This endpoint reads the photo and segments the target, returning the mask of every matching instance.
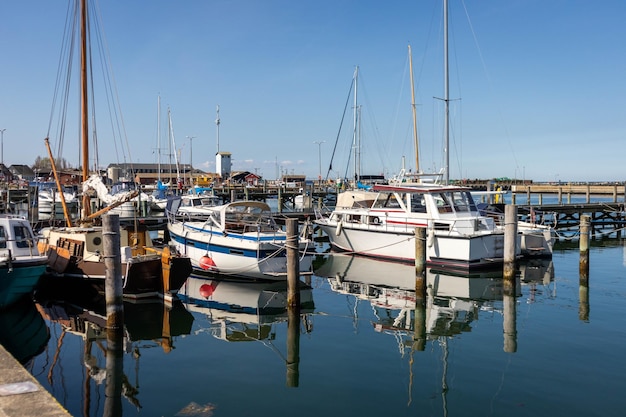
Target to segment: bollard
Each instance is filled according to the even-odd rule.
[[[119,215],[103,215],[103,247],[105,268],[105,295],[107,319],[107,328],[112,329],[118,329],[123,327],[124,318],[123,315],[123,287],[120,248],[120,230]]]
[[[507,279],[514,279],[515,275],[515,269],[517,238],[517,206],[513,205],[505,205],[505,213],[504,252],[504,263],[503,268],[505,283]]]
[[[590,223],[591,223],[589,215],[582,215],[580,219],[580,231],[579,248],[580,254],[579,267],[580,275],[588,276],[589,268],[589,249],[590,227]]]
[[[298,285],[299,283],[299,252],[298,229],[298,219],[286,219],[286,232],[287,236],[286,241],[287,271],[287,280],[288,286],[287,299],[288,307],[292,308],[300,305],[300,297]]]
[[[414,229],[415,243],[415,269],[416,279],[425,279],[426,263],[426,227],[417,227]]]

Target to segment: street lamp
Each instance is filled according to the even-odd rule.
[[[189,139],[190,143],[190,169],[191,169],[193,164],[192,157],[192,140],[197,137],[193,136],[185,136]]]
[[[322,170],[321,167],[321,145],[326,142],[324,141],[314,141],[313,143],[318,145],[318,155],[319,173],[318,178],[319,186],[321,187]]]
[[[3,154],[3,136],[6,129],[0,129],[0,163],[4,165]]]

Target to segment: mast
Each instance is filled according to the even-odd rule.
[[[408,47],[409,59],[410,71],[411,93],[411,105],[412,109],[414,142],[415,156],[415,167],[416,173],[420,173],[419,160],[419,145],[417,129],[416,106],[415,100],[414,85],[414,76],[413,72],[412,59],[411,46],[409,43]]]
[[[449,185],[449,75],[448,52],[448,0],[444,0],[444,92],[445,114],[445,126],[444,130],[445,140],[445,165],[444,184]]]
[[[86,0],[81,0],[80,5],[80,16],[81,56],[81,121],[81,130],[82,162],[82,170],[83,182],[87,181],[89,174],[88,118],[88,97],[87,74],[87,34],[86,23],[87,17]],[[83,193],[82,218],[85,219],[90,215],[90,199],[88,193]]]
[[[158,160],[157,164],[158,168],[158,184],[160,187],[161,183],[161,145],[160,122],[160,118],[161,114],[160,109],[160,94],[158,97],[157,122],[157,150]]]
[[[217,133],[216,131],[217,145],[217,150],[216,154],[219,154],[219,127],[220,123],[219,110],[219,105],[217,105],[216,108],[216,118],[215,122],[216,126]]]
[[[360,155],[357,130],[358,132],[358,117],[357,113],[358,109],[357,93],[358,79],[358,65],[355,69],[354,78],[354,101],[353,124],[353,139],[354,159],[354,163],[355,187],[360,178]]]

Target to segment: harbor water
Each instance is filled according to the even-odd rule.
[[[301,310],[291,316],[285,308],[286,289],[282,283],[251,283],[192,277],[180,297],[185,301],[168,306],[160,302],[126,302],[124,331],[116,336],[104,329],[103,308],[98,299],[84,293],[71,301],[81,309],[59,302],[63,295],[39,296],[39,304],[19,305],[15,321],[2,329],[3,343],[11,339],[11,351],[51,394],[74,416],[271,416],[283,415],[416,416],[621,416],[626,406],[626,362],[622,357],[626,336],[623,318],[626,314],[626,241],[613,239],[592,242],[588,286],[581,286],[578,250],[558,244],[552,260],[521,263],[514,296],[504,294],[500,271],[468,275],[428,270],[426,299],[416,298],[413,267],[340,255],[321,255],[315,262],[315,275],[302,279]]]

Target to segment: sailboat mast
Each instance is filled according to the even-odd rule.
[[[412,62],[412,57],[411,46],[409,43],[408,47],[409,59],[410,72],[411,92],[411,105],[412,109],[414,141],[415,157],[415,167],[416,173],[420,173],[419,160],[419,145],[417,129],[416,108],[414,88],[414,78]]]
[[[353,125],[353,137],[354,159],[355,185],[360,179],[360,154],[359,147],[357,129],[358,131],[358,113],[357,115],[358,107],[357,93],[358,79],[358,65],[355,70],[354,77],[354,102]]]
[[[444,184],[449,184],[449,74],[448,51],[448,0],[444,0],[444,92],[445,114],[445,169]]]
[[[80,16],[81,56],[81,122],[82,170],[83,182],[88,180],[89,173],[88,119],[88,97],[87,74],[87,32],[86,23],[87,17],[86,0],[81,0],[80,5]],[[83,197],[82,218],[85,219],[90,215],[90,197],[84,192]]]
[[[160,99],[160,94],[157,101],[158,105],[157,112],[157,153],[158,159],[157,163],[158,169],[158,184],[160,187],[161,183],[161,136],[160,123],[161,125],[160,118],[161,114]]]
[[[216,154],[219,154],[219,147],[220,149],[219,142],[219,127],[220,123],[219,110],[219,105],[217,105],[216,108],[216,121],[215,119],[216,126],[216,130],[217,146],[217,150]]]

